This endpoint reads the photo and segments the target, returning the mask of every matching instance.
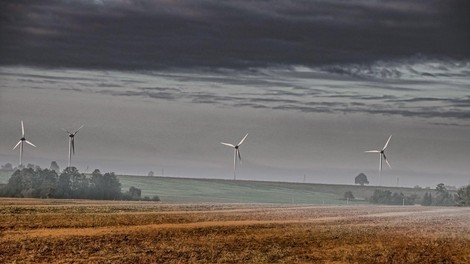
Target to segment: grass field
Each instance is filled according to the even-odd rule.
[[[0,263],[193,263],[470,263],[470,208],[449,208],[410,206],[406,207],[374,206],[316,206],[277,204],[213,204],[209,203],[187,204],[168,204],[152,202],[106,202],[77,200],[21,199],[1,198],[0,203]]]
[[[353,201],[349,201],[349,204],[362,204],[367,203],[364,199],[371,196],[374,190],[379,187],[373,186],[342,185],[303,183],[269,182],[253,181],[240,181],[209,179],[202,179],[159,177],[134,176],[118,175],[119,179],[122,185],[123,191],[127,190],[132,186],[142,189],[142,197],[158,195],[163,202],[170,202],[174,203],[185,202],[197,203],[202,202],[227,203],[275,203],[298,204],[347,204],[343,198],[345,191],[351,191],[358,200]],[[418,197],[422,197],[427,190],[410,188],[382,187],[393,192],[402,192],[406,195],[416,194]],[[8,183],[9,173],[0,172],[0,183]]]
[[[346,191],[352,191],[354,195],[359,200],[348,202],[351,204],[361,204],[365,203],[364,199],[370,197],[376,188],[381,188],[390,190],[393,192],[402,192],[406,195],[416,194],[418,197],[422,197],[427,190],[410,188],[385,187],[349,185],[318,184],[308,183],[265,182],[259,181],[240,181],[209,179],[198,179],[159,177],[136,176],[119,176],[123,189],[125,190],[132,186],[142,189],[142,195],[145,196],[159,195],[162,201],[169,202],[224,202],[247,203],[284,203],[307,204],[346,204],[346,200],[342,199]]]

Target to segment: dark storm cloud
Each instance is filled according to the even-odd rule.
[[[317,65],[337,63],[364,62],[422,54],[426,56],[442,56],[463,59],[470,57],[470,20],[468,15],[470,4],[469,0],[461,0],[345,1],[336,0],[314,1],[260,1],[183,0],[179,1],[159,0],[86,0],[76,1],[54,0],[7,0],[0,3],[0,63],[4,65],[13,64],[52,66],[128,69],[205,66],[212,67],[239,67],[291,64]],[[337,72],[345,69],[332,68]],[[394,76],[394,72],[383,73]]]

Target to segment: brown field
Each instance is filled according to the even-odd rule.
[[[0,263],[72,263],[318,263],[470,263],[470,208],[364,206],[322,206],[255,204],[162,204],[150,202],[105,202],[70,200],[0,199]]]

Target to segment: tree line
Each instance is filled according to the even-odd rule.
[[[465,186],[458,189],[456,193],[451,193],[442,182],[436,186],[434,193],[426,192],[421,199],[421,205],[426,206],[470,206],[470,185]],[[418,199],[417,195],[412,195],[406,196],[402,193],[393,193],[388,190],[384,190],[376,189],[373,194],[369,199],[370,202],[376,204],[399,205],[413,205]]]
[[[151,199],[147,197],[142,198],[140,189],[132,186],[127,192],[121,192],[121,184],[116,176],[113,172],[103,174],[97,169],[88,177],[84,174],[79,172],[75,167],[69,167],[65,169],[59,174],[54,170],[49,169],[33,168],[29,168],[17,169],[11,176],[7,184],[0,189],[0,196],[13,197],[46,198],[83,199],[112,200],[153,200],[160,201],[157,195]]]

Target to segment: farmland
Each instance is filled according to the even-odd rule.
[[[389,262],[394,263],[468,263],[470,259],[470,209],[412,206],[402,207],[358,205],[342,206],[267,204],[202,203],[194,204],[170,204],[150,202],[108,202],[79,200],[23,199],[1,198],[0,203],[0,262],[113,263],[303,263],[351,263]]]

